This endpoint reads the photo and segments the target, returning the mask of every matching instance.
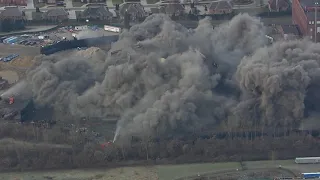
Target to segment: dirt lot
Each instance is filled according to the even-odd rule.
[[[0,56],[3,57],[8,55],[11,54],[15,53],[20,55],[21,56],[34,56],[40,54],[40,52],[39,47],[28,46],[16,45],[0,44]]]
[[[12,84],[18,81],[19,80],[19,76],[17,72],[8,70],[3,70],[5,71],[0,71],[0,77],[2,77],[4,79],[8,80],[9,84]]]
[[[9,83],[13,83],[18,80],[19,80],[19,77],[24,77],[25,73],[26,70],[33,65],[33,60],[36,55],[39,55],[40,51],[38,47],[25,46],[19,45],[14,45],[0,44],[0,49],[1,49],[0,53],[0,57],[5,57],[9,55],[10,54],[19,54],[19,57],[9,62],[5,62],[1,61],[0,64],[0,76],[1,76],[9,81]]]

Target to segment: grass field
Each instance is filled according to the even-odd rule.
[[[113,5],[117,4],[121,4],[125,1],[121,0],[112,0]]]
[[[175,165],[165,165],[157,166],[159,180],[169,180],[181,177],[188,176],[200,173],[212,172],[217,171],[229,169],[236,169],[240,168],[240,164],[236,162],[229,162],[225,163],[211,163],[195,164]]]
[[[220,171],[228,170],[232,171],[237,169],[241,169],[240,163],[236,162],[228,162],[224,163],[209,163],[195,164],[173,165],[163,165],[144,167],[126,167],[110,169],[97,169],[99,170],[91,169],[85,169],[67,170],[53,171],[29,172],[7,173],[0,173],[0,180],[40,180],[47,179],[50,177],[55,180],[86,180],[90,179],[111,180],[173,180],[177,178],[200,174],[208,173],[212,172],[213,173]],[[298,173],[303,172],[307,172],[316,171],[320,169],[320,164],[300,165],[295,164],[293,160],[276,160],[274,161],[256,161],[244,162],[248,169],[274,168],[280,165],[284,168],[296,171]]]

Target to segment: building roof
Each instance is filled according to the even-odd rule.
[[[150,11],[153,13],[160,13],[159,8],[150,8]]]
[[[286,34],[289,34],[298,35],[296,36],[300,35],[300,32],[297,25],[280,25],[280,26],[282,29],[285,35]]]
[[[233,7],[233,5],[231,1],[223,0],[219,1],[215,1],[210,4],[209,9],[213,10],[217,10],[232,9]]]
[[[288,0],[269,0],[270,9],[274,10],[285,9],[286,9],[290,7],[290,2],[289,4]]]
[[[126,10],[129,14],[136,14],[145,15],[145,11],[143,6],[139,3],[125,3],[123,4],[119,7],[119,9],[120,15],[124,16]]]
[[[43,17],[48,18],[57,17],[61,17],[68,16],[68,12],[63,8],[55,8],[53,9],[49,9],[47,12],[43,13]]]
[[[315,20],[315,12],[306,12],[306,13],[308,20]],[[318,12],[317,15],[317,21],[320,21],[320,12]]]
[[[184,11],[185,9],[182,4],[178,3],[169,3],[171,4],[167,4],[162,7],[162,12],[166,13],[167,14],[173,14],[175,13]]]
[[[20,8],[16,7],[5,7],[5,9],[0,13],[0,17],[3,18],[22,18],[24,17],[24,13]]]
[[[82,12],[81,16],[87,18],[98,18],[103,19],[108,17],[112,17],[113,15],[108,9],[107,7],[103,6],[98,6],[96,7],[89,7]]]

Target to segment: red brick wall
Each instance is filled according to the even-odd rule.
[[[292,16],[293,24],[299,25],[298,26],[301,32],[304,36],[310,36],[310,32],[308,30],[308,22],[306,14],[305,15],[304,11],[301,6],[299,0],[293,0],[292,3]]]

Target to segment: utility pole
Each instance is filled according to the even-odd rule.
[[[315,36],[314,40],[315,38],[315,43],[317,43],[317,8],[319,4],[318,2],[315,2],[315,28],[314,33],[315,31],[315,35],[314,38]]]

